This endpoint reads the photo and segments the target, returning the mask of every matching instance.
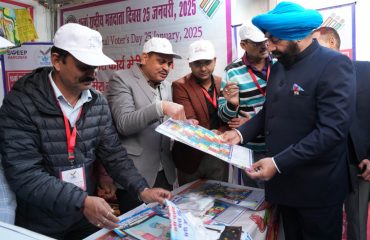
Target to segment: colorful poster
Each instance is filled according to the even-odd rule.
[[[16,45],[20,45],[19,38],[16,23],[15,9],[4,8],[3,13],[3,23],[5,34],[5,38]]]
[[[16,20],[17,24],[17,29],[20,43],[29,42],[34,40],[38,38],[34,24],[29,11],[26,9],[15,9]]]
[[[322,14],[324,21],[321,26],[327,26],[336,29],[340,37],[341,41],[341,46],[340,51],[349,57],[354,60],[356,59],[355,52],[356,54],[355,47],[356,40],[355,37],[355,3],[346,4],[327,8],[318,9],[321,14]]]
[[[198,125],[193,125],[186,121],[180,121],[169,119],[156,128],[156,131],[173,139],[181,142],[202,151],[221,159],[222,160],[237,167],[244,169],[248,168],[252,165],[253,159],[253,155],[251,150],[241,146],[222,143],[220,136],[210,130]]]
[[[0,7],[0,37],[6,38],[5,37],[5,29],[3,24],[4,14],[4,8]]]
[[[51,66],[50,51],[53,43],[26,43],[19,47],[7,50],[6,54],[3,55],[4,59],[4,64],[2,69],[3,73],[4,83],[5,92],[9,92],[12,87],[17,80],[26,74],[39,67]]]
[[[213,42],[217,51],[217,61],[215,74],[222,75],[224,67],[231,61],[231,51],[230,30],[230,0],[159,0],[155,1],[143,0],[138,1],[130,0],[125,1],[109,0],[61,8],[61,25],[70,22],[76,22],[99,31],[103,37],[103,51],[110,57],[116,61],[117,65],[99,67],[98,78],[95,86],[100,91],[104,92],[107,87],[106,83],[113,71],[130,68],[135,62],[139,62],[143,44],[152,37],[161,37],[169,39],[173,46],[175,52],[181,55],[183,59],[174,61],[174,65],[167,79],[172,82],[190,72],[188,65],[188,46],[194,41],[200,39],[207,39]]]

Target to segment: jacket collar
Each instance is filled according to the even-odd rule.
[[[140,67],[140,63],[135,63],[132,67],[132,72],[137,81],[136,81],[139,86],[145,94],[149,101],[150,102],[152,102],[154,98],[154,94],[152,90],[150,85],[149,85],[147,77],[145,76]],[[160,85],[159,87],[161,87]]]
[[[58,115],[63,115],[58,105],[57,100],[51,85],[49,81],[49,74],[53,69],[50,67],[43,67],[34,70],[33,72],[23,77],[16,82],[12,90],[22,92],[31,98],[37,109],[42,112],[49,114]],[[91,88],[92,101],[84,105],[84,106],[93,104],[97,97],[97,93]]]

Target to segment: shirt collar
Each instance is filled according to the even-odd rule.
[[[267,59],[267,63],[266,61],[265,65],[261,71],[257,70],[251,63],[250,64],[246,57],[245,55],[245,58],[246,63],[245,65],[249,68],[253,70],[251,71],[258,72],[266,73],[267,72],[268,64],[269,66],[272,62],[272,59],[270,55],[269,55]],[[247,53],[244,54],[246,55]]]
[[[66,103],[70,104],[63,95],[55,83],[52,77],[52,72],[53,72],[52,70],[49,74],[49,80],[51,84],[53,90],[58,101],[63,101]],[[84,103],[88,102],[92,100],[92,96],[90,90],[88,89],[83,91],[79,100],[80,100]]]
[[[213,89],[215,85],[215,81],[212,73],[211,78],[211,85],[209,90]],[[200,80],[192,74],[192,76],[201,87],[203,88],[203,86],[201,82],[201,80]]]

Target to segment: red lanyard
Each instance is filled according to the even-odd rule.
[[[72,162],[73,162],[75,157],[74,153],[75,149],[77,132],[76,125],[73,127],[72,131],[71,131],[68,118],[67,117],[63,111],[62,110],[63,114],[64,122],[66,134],[67,142],[68,160]],[[76,122],[77,124],[77,120],[79,119],[82,112],[82,108],[81,106]]]
[[[207,100],[212,104],[215,109],[217,108],[217,99],[216,88],[214,87],[213,99],[212,99],[207,91],[207,89],[206,91],[203,87],[201,88]]]
[[[266,95],[265,90],[261,88],[260,84],[259,84],[253,71],[247,66],[246,66],[250,75],[253,81],[260,92],[264,97]],[[266,80],[266,84],[268,80],[269,79],[270,71],[270,65],[268,64]],[[244,54],[243,59],[243,63],[246,65],[246,57]]]

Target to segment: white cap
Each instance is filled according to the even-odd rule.
[[[13,43],[6,39],[0,36],[0,49],[3,48],[14,47],[15,45]]]
[[[193,42],[189,47],[189,63],[199,60],[211,60],[215,58],[215,50],[213,45],[211,41],[207,40],[200,40]]]
[[[145,42],[145,43],[143,47],[143,53],[148,53],[152,52],[164,54],[173,55],[174,58],[180,59],[183,58],[179,55],[173,52],[173,49],[171,44],[169,40],[165,38],[162,38],[154,37]]]
[[[239,31],[239,35],[241,40],[250,40],[254,42],[262,42],[267,40],[267,39],[262,31],[252,24],[246,24],[242,25]]]
[[[56,33],[54,37],[54,46],[67,51],[77,59],[82,62],[88,65],[93,66],[99,66],[116,64],[115,62],[104,54],[102,50],[102,37],[99,32],[82,25],[74,23],[67,23],[59,28]]]

